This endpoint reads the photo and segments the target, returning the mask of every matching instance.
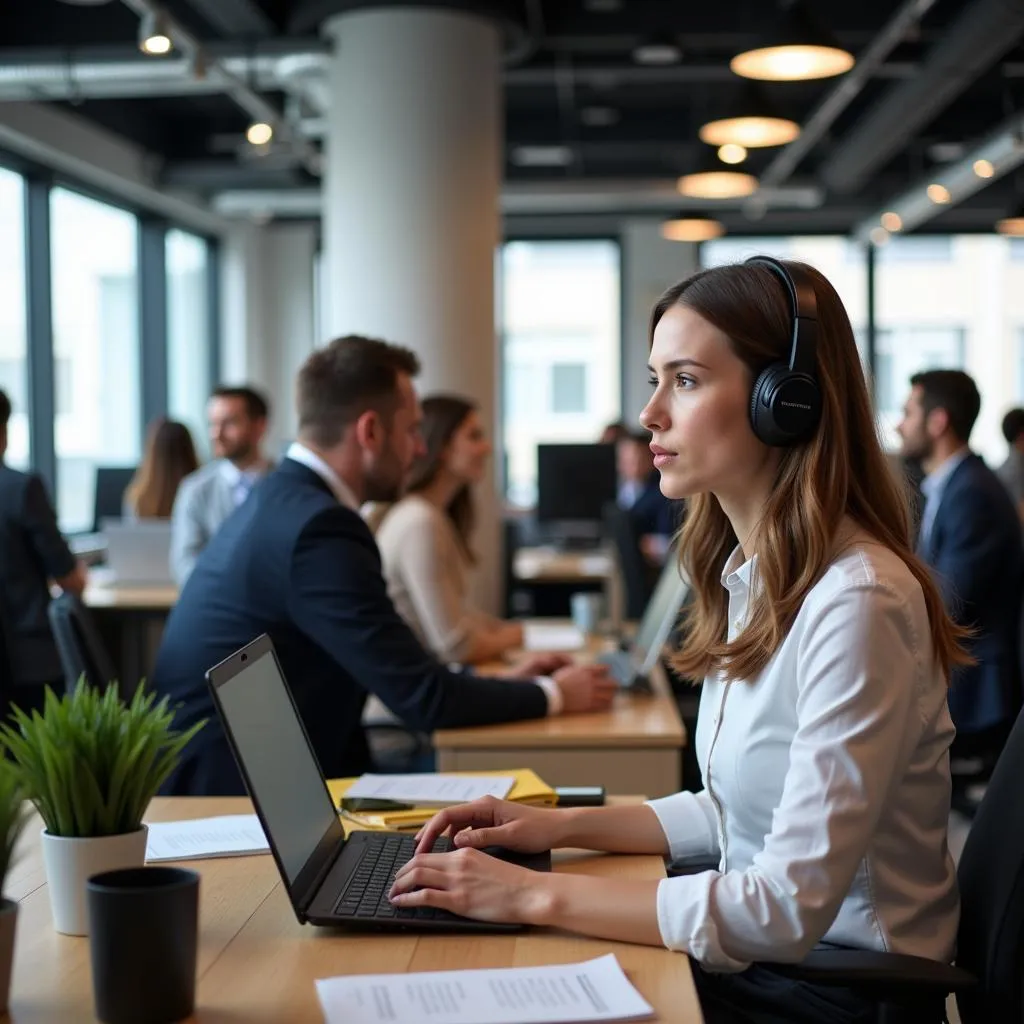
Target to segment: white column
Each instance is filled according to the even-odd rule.
[[[383,7],[334,16],[324,27],[334,42],[324,184],[325,325],[328,336],[358,332],[413,348],[422,359],[421,395],[443,390],[469,396],[478,401],[484,421],[496,432],[496,354],[494,298],[494,255],[499,236],[499,196],[502,161],[499,28],[484,18],[449,10]],[[498,537],[495,487],[481,488],[477,546],[481,555],[479,599],[493,609],[498,596]]]

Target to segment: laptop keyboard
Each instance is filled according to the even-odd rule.
[[[390,903],[388,897],[396,872],[415,855],[416,841],[415,836],[390,836],[385,840],[367,845],[335,910],[338,916],[357,919],[382,918],[424,920],[461,919],[447,911],[429,907],[399,908]],[[451,840],[441,837],[434,843],[433,852],[449,852],[452,848]]]

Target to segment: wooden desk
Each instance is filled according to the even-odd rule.
[[[197,1007],[193,1021],[223,1024],[238,1022],[322,1022],[314,979],[344,974],[399,972],[478,967],[526,966],[579,961],[614,952],[630,978],[664,1022],[702,1022],[687,957],[666,950],[586,938],[536,929],[518,935],[426,936],[347,933],[298,925],[271,856],[192,861],[186,865],[201,872]],[[88,939],[63,936],[53,930],[36,826],[32,823],[23,843],[22,858],[9,877],[8,895],[21,900],[9,1016],[17,1024],[63,1024],[93,1020]],[[599,855],[565,851],[556,855],[558,870],[607,877],[650,879],[664,875],[660,857]],[[147,820],[167,820],[250,811],[249,801],[241,798],[156,798]]]

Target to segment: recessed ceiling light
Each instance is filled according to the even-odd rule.
[[[665,66],[675,64],[682,60],[682,49],[671,37],[648,39],[635,46],[632,52],[633,60],[639,64],[649,66]]]
[[[511,152],[512,162],[521,167],[539,167],[566,166],[572,163],[573,152],[570,147],[562,145],[522,145],[513,148]]]
[[[139,47],[141,51],[149,55],[163,55],[169,53],[173,46],[169,33],[166,16],[161,12],[150,11],[141,18],[139,28]]]
[[[707,241],[719,237],[725,233],[725,226],[720,222],[710,218],[685,217],[664,221],[661,227],[661,236],[670,241],[691,242]]]
[[[246,132],[246,137],[249,143],[254,146],[260,146],[265,145],[270,142],[273,136],[273,127],[269,124],[265,122],[253,122],[248,128]]]
[[[951,199],[951,193],[946,187],[938,183],[933,183],[927,186],[926,192],[927,196],[932,202],[940,205],[949,203]]]
[[[869,238],[874,245],[879,246],[886,244],[890,239],[890,234],[883,226],[875,226],[869,233]]]
[[[1001,234],[1008,236],[1024,236],[1024,205],[1014,210],[1006,217],[999,220],[996,224],[996,230]]]
[[[881,226],[889,232],[899,232],[902,228],[902,219],[898,213],[891,211],[884,212],[880,219]]]
[[[729,142],[720,146],[717,151],[718,158],[725,164],[733,165],[741,163],[748,157],[748,151],[744,146],[734,142]]]
[[[757,179],[751,175],[739,172],[722,170],[698,172],[682,176],[678,179],[677,188],[681,194],[695,198],[722,199],[743,197],[753,194],[758,186]]]
[[[980,178],[987,179],[993,177],[995,173],[995,168],[992,162],[986,159],[979,159],[974,161],[972,166],[974,174]]]

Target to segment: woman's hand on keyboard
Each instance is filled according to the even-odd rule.
[[[485,797],[472,802],[444,809],[434,816],[417,834],[417,854],[423,854],[431,850],[436,839],[448,833],[457,849],[478,849],[489,846],[500,846],[520,852],[533,853],[546,851],[558,845],[564,826],[565,811],[531,807],[490,797]]]

